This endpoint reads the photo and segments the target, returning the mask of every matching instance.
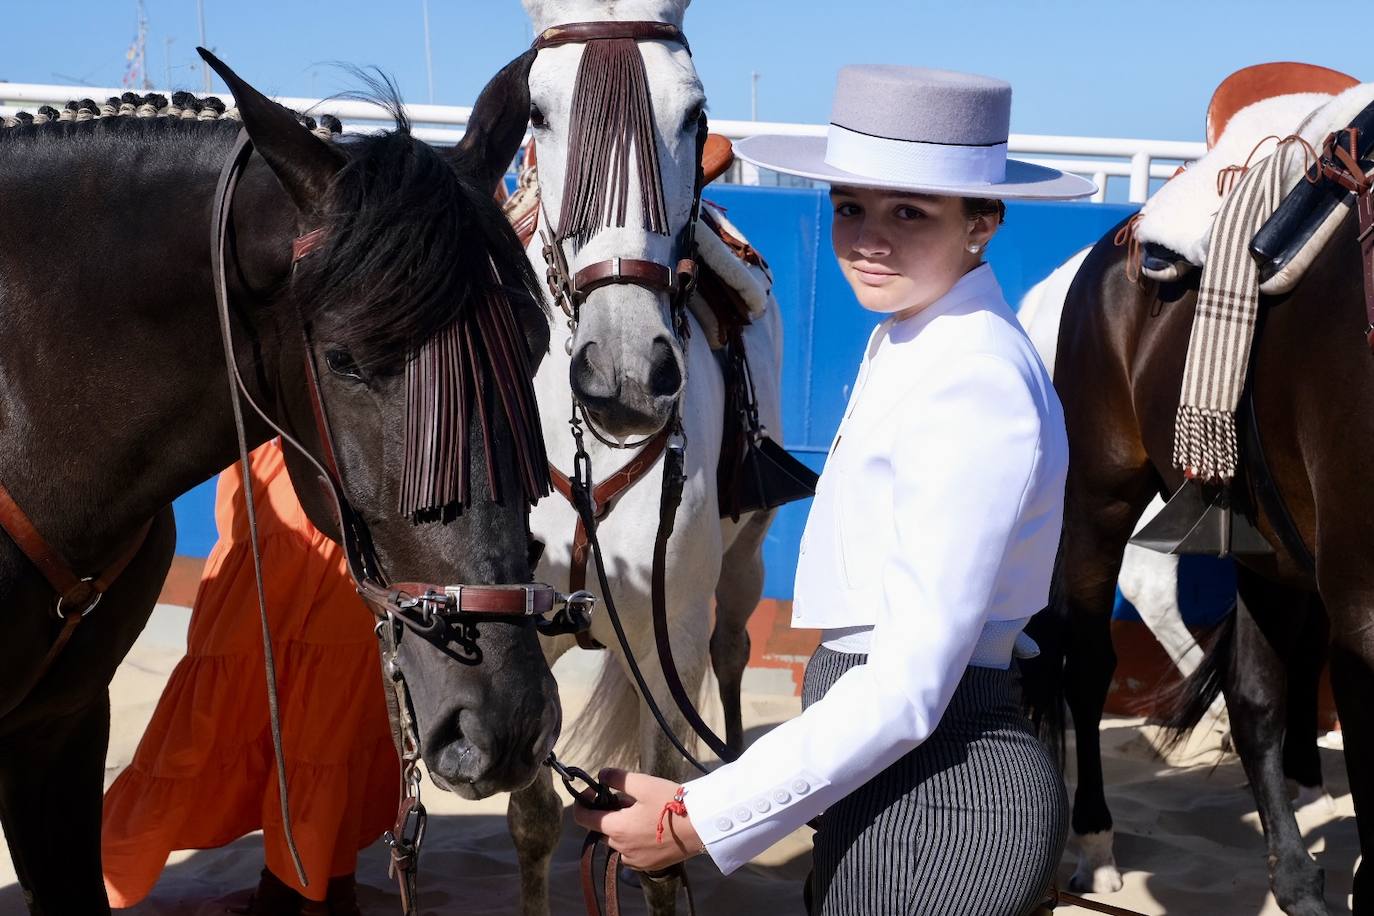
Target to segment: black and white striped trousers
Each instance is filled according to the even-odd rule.
[[[816,836],[810,891],[811,911],[816,916],[1021,916],[1042,901],[1062,855],[1068,824],[1068,803],[1061,774],[1012,699],[1010,671],[969,667],[934,732],[925,742],[825,812]],[[802,704],[816,702],[842,674],[866,657],[820,647],[806,667]]]

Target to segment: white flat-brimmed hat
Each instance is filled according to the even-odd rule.
[[[944,70],[885,65],[846,66],[839,73],[827,137],[760,135],[740,141],[734,148],[741,159],[770,170],[841,185],[896,189],[957,196],[1008,199],[1067,199],[1088,196],[1097,190],[1091,180],[1007,157],[1011,95],[1011,84],[993,78]]]

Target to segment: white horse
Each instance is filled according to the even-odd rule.
[[[1118,584],[1123,596],[1136,608],[1145,624],[1159,642],[1183,677],[1190,675],[1203,660],[1203,651],[1185,624],[1178,601],[1178,557],[1129,544],[1124,551]],[[1091,247],[1082,249],[1033,288],[1024,296],[1017,314],[1048,370],[1053,374],[1062,312],[1069,286],[1090,251]],[[1114,860],[1112,835],[1105,833],[1078,837],[1079,859],[1072,885],[1099,893],[1120,891],[1123,881]],[[1219,696],[1207,714],[1213,728],[1230,732],[1224,701]],[[1163,498],[1155,497],[1135,527],[1138,533],[1164,506]]]
[[[568,426],[576,393],[599,431],[621,441],[652,435],[667,423],[678,398],[686,444],[686,483],[666,557],[667,610],[675,659],[688,693],[699,694],[709,658],[720,686],[729,744],[742,743],[738,691],[750,649],[744,625],[761,597],[763,580],[761,547],[773,513],[756,513],[737,524],[720,518],[716,483],[725,393],[721,370],[695,317],[684,347],[674,335],[667,295],[639,285],[606,285],[590,292],[573,331],[559,308],[552,307],[552,342],[535,381],[549,459],[564,474],[573,472],[574,445]],[[706,99],[688,50],[678,43],[645,39],[637,44],[645,67],[657,149],[631,150],[627,225],[598,228],[578,243],[564,244],[570,273],[612,257],[671,263],[673,240],[691,216],[695,188],[698,120]],[[608,574],[630,643],[654,696],[680,735],[687,730],[673,706],[655,655],[650,598],[651,555],[658,523],[663,461],[619,497],[598,530]],[[609,652],[585,714],[573,728],[573,742],[588,769],[617,762],[680,781],[688,770],[641,703],[603,607],[597,608],[591,633]],[[541,228],[557,228],[568,170],[585,163],[568,163],[574,84],[588,44],[572,43],[539,50],[529,77],[531,115],[542,199]],[[521,869],[523,913],[547,914],[549,862],[560,832],[562,803],[547,772],[530,787],[513,794],[507,814]],[[648,20],[680,26],[689,0],[523,0],[537,35],[554,25],[609,20]],[[763,423],[776,440],[782,437],[779,397],[782,338],[777,303],[765,292],[766,305],[743,333]],[[532,533],[545,544],[537,578],[566,588],[577,514],[558,494],[541,500],[531,514]],[[641,151],[658,158],[667,234],[641,229],[641,187],[634,163]],[[595,481],[601,481],[628,463],[636,453],[607,447],[586,435]],[[673,912],[676,883],[643,882],[651,913]],[[541,237],[537,231],[527,252],[539,275],[546,273]],[[551,663],[575,645],[570,636],[544,642]],[[595,560],[590,561],[587,581],[596,589]],[[716,628],[710,630],[713,597]]]

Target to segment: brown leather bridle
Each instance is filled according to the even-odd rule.
[[[253,149],[246,131],[241,132],[222,173],[215,203],[215,234],[212,255],[217,299],[234,403],[247,402],[264,422],[316,469],[335,505],[349,571],[360,594],[380,619],[391,619],[422,635],[433,635],[436,620],[449,620],[472,616],[518,618],[539,617],[552,611],[562,596],[546,584],[483,585],[414,583],[388,583],[373,552],[367,527],[349,501],[337,460],[327,412],[324,406],[309,321],[300,315],[309,393],[323,460],[318,459],[255,402],[242,378],[232,348],[225,254],[230,205],[237,182]],[[292,266],[315,251],[326,240],[326,230],[317,227],[294,240]],[[246,453],[246,443],[241,443],[241,451]]]
[[[548,287],[554,303],[566,314],[569,329],[569,353],[582,306],[593,291],[609,285],[635,285],[669,297],[674,329],[680,340],[686,333],[686,305],[695,285],[697,271],[695,229],[700,210],[703,183],[701,166],[706,136],[704,113],[699,124],[696,155],[697,169],[693,204],[686,224],[676,237],[673,256],[668,264],[645,259],[613,257],[572,272],[561,241],[541,197],[540,233]],[[557,25],[544,30],[531,45],[535,51],[564,45],[614,40],[661,41],[678,44],[690,54],[690,46],[679,27],[668,23],[648,21],[599,21]],[[570,183],[575,168],[576,150],[570,150],[565,187]],[[639,157],[656,155],[656,150],[635,149]]]
[[[563,596],[546,584],[480,585],[388,582],[375,554],[366,524],[350,503],[336,457],[327,411],[323,402],[310,325],[297,307],[303,339],[309,396],[323,459],[317,458],[278,423],[253,399],[240,373],[233,346],[226,267],[230,215],[235,189],[253,151],[247,131],[241,131],[222,169],[214,201],[212,267],[220,325],[245,482],[251,481],[242,403],[246,403],[316,470],[334,504],[347,565],[358,591],[376,618],[383,668],[391,688],[392,726],[402,766],[402,798],[395,829],[386,835],[406,912],[416,912],[415,867],[426,816],[419,798],[419,734],[410,712],[408,693],[396,654],[403,629],[439,645],[446,641],[450,625],[485,620],[533,621],[542,634],[554,635],[586,628],[595,599],[586,593]],[[277,709],[275,681],[251,485],[245,486],[268,674],[269,700],[285,833],[302,885],[307,881],[292,839]],[[292,269],[328,239],[323,226],[304,233],[292,243]],[[565,606],[552,619],[544,619],[560,601]]]

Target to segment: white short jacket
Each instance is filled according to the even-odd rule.
[[[880,324],[872,338],[808,517],[796,574],[793,625],[812,628],[874,627],[867,663],[849,670],[808,710],[758,739],[739,760],[687,784],[686,802],[693,824],[722,872],[731,872],[872,778],[931,735],[969,664],[1007,668],[1015,639],[1029,617],[1045,606],[1062,521],[1067,445],[1061,406],[1038,356],[1004,300],[991,268],[984,264],[967,274],[943,297],[910,319]]]

